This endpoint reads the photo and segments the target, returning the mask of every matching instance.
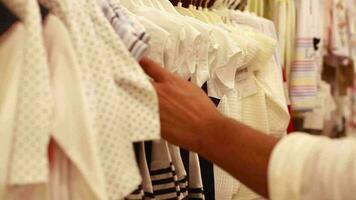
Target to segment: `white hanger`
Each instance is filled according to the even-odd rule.
[[[187,16],[194,17],[194,16],[193,12],[189,9],[186,8],[182,6],[182,4],[181,0],[179,0],[178,5],[176,7],[176,11],[182,15]]]

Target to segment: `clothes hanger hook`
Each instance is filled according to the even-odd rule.
[[[205,8],[209,8],[208,7],[210,0],[206,0],[205,3]]]

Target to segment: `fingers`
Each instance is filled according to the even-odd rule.
[[[159,82],[164,81],[166,77],[170,75],[169,72],[164,69],[156,63],[150,59],[145,57],[141,59],[140,64],[143,69],[147,75],[148,75],[156,81]]]

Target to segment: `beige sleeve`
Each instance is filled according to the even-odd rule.
[[[311,136],[306,134],[294,133],[281,141],[274,150],[271,157],[269,169],[269,188],[271,200],[297,200],[301,199],[306,200],[326,199],[335,200],[350,200],[355,198],[354,189],[356,186],[356,140],[352,138],[334,140],[323,137]]]

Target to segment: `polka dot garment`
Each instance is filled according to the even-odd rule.
[[[19,81],[18,96],[14,133],[13,145],[10,164],[9,180],[10,184],[27,184],[43,182],[47,180],[48,172],[47,147],[49,140],[49,136],[51,129],[51,125],[53,105],[53,100],[50,91],[49,70],[47,65],[45,49],[42,38],[41,19],[37,0],[3,0],[3,2],[12,12],[18,16],[25,26],[26,32],[26,37],[24,43],[24,49],[23,62]]]
[[[73,41],[80,64],[82,65],[83,79],[86,83],[86,93],[91,105],[91,111],[94,123],[94,127],[97,131],[96,137],[96,141],[106,184],[107,194],[109,199],[118,199],[122,198],[133,191],[140,184],[141,179],[135,158],[132,142],[159,138],[159,128],[158,103],[156,95],[147,77],[134,59],[129,53],[105,17],[95,1],[88,0],[68,1],[60,0],[58,6],[52,3],[56,1],[51,1],[54,13],[62,19],[71,33]]]

